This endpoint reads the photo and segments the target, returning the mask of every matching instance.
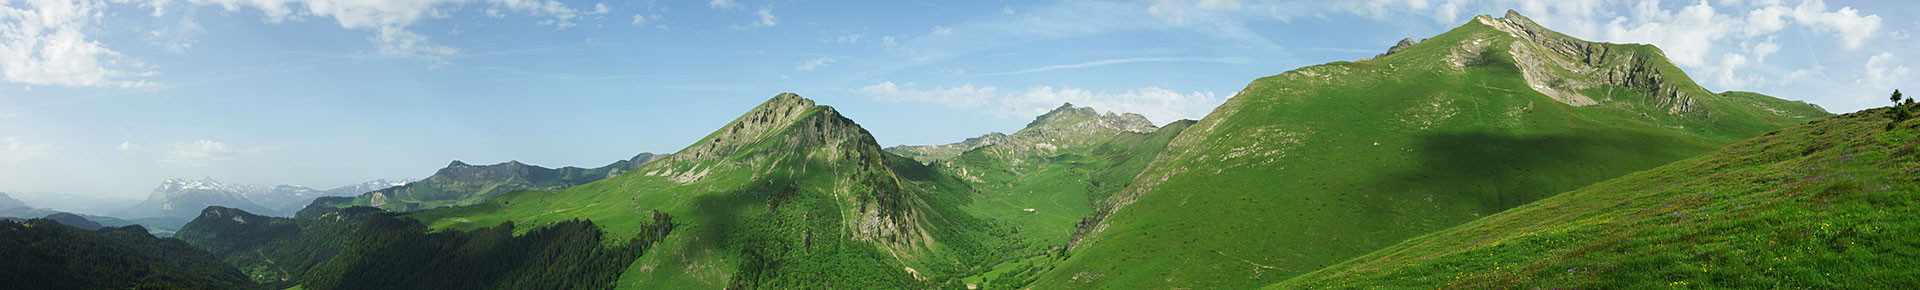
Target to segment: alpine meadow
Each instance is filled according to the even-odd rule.
[[[1897,89],[1920,83],[1910,75],[1920,4],[1832,0],[1744,1],[1139,1],[823,3],[781,0],[645,1],[50,1],[0,2],[0,218],[0,289],[1545,289],[1733,288],[1920,289],[1920,105]]]

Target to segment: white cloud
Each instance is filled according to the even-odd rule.
[[[164,85],[144,79],[155,75],[150,66],[108,48],[86,34],[98,30],[104,15],[105,2],[98,0],[79,0],[75,1],[0,1],[0,80],[29,85],[45,85],[71,87],[99,87],[129,89],[155,89]]]
[[[941,26],[936,26],[931,29],[931,33],[935,35],[943,36],[947,36],[952,35],[952,29]]]
[[[459,50],[454,48],[430,43],[426,37],[398,27],[379,28],[374,35],[367,37],[370,41],[374,42],[380,53],[385,55],[418,58],[439,64],[444,64],[444,58],[458,54]]]
[[[180,18],[176,25],[147,30],[147,37],[149,42],[154,45],[163,48],[169,52],[177,54],[184,53],[199,41],[193,37],[204,32],[203,28],[192,15]]]
[[[1881,26],[1881,18],[1876,15],[1860,16],[1858,11],[1850,7],[1845,7],[1829,12],[1824,1],[1818,0],[1804,1],[1793,9],[1791,16],[1798,22],[1821,31],[1839,33],[1843,46],[1849,49],[1857,49],[1869,38],[1875,34]]]
[[[730,0],[711,0],[709,3],[710,8],[715,9],[739,9],[743,8],[741,5],[734,1]]]
[[[744,25],[734,25],[730,28],[737,30],[742,30],[754,28],[772,27],[778,25],[777,17],[772,12],[771,8],[759,8],[754,14],[759,18],[755,22]]]
[[[591,15],[595,15],[611,13],[611,8],[604,3],[596,3],[593,9],[585,14]]]
[[[1605,33],[1601,40],[1605,41],[1655,44],[1677,65],[1698,68],[1708,65],[1707,55],[1715,49],[1715,45],[1734,36],[1732,32],[1739,27],[1739,20],[1720,14],[1706,2],[1684,7],[1679,11],[1665,11],[1656,6],[1658,2],[1642,2],[1633,18],[1619,16],[1605,26]]]
[[[795,70],[806,71],[810,71],[818,68],[825,67],[832,63],[837,62],[836,58],[828,57],[822,57],[820,58],[816,58],[802,63],[794,68]]]
[[[758,15],[760,20],[752,24],[753,27],[769,27],[777,25],[776,18],[772,13],[770,8],[761,8],[755,13]]]
[[[860,39],[864,37],[864,33],[849,33],[836,38],[835,42],[844,43],[856,43],[860,41]]]
[[[1180,93],[1157,87],[1147,87],[1118,93],[1098,92],[1083,89],[1066,87],[1038,86],[1019,91],[1006,91],[990,86],[977,87],[971,84],[954,87],[938,87],[928,90],[915,90],[911,82],[900,86],[891,81],[851,90],[885,102],[916,102],[937,104],[948,108],[985,110],[987,114],[1008,119],[1025,119],[1040,115],[1064,103],[1071,103],[1107,111],[1137,113],[1161,124],[1178,119],[1199,119],[1224,101],[1210,92]]]
[[[129,141],[124,141],[117,147],[122,151],[126,152],[130,152],[138,150],[142,148],[141,146],[134,144]]]
[[[852,90],[856,93],[873,97],[878,101],[889,102],[914,102],[933,103],[952,108],[969,109],[981,108],[997,97],[998,89],[993,87],[976,87],[970,84],[952,88],[938,87],[931,90],[914,90],[912,82],[900,86],[889,81]]]
[[[1196,6],[1199,8],[1207,10],[1224,11],[1232,11],[1241,9],[1241,3],[1237,0],[1199,0]]]
[[[656,14],[648,15],[638,14],[634,14],[632,20],[631,25],[637,26],[641,25],[646,24],[651,21],[660,19],[662,15]]]
[[[1754,45],[1751,50],[1755,57],[1755,62],[1765,62],[1766,57],[1780,51],[1781,47],[1779,44],[1775,43],[1773,39],[1769,38],[1768,40]]]
[[[1862,78],[1856,81],[1856,83],[1883,90],[1892,89],[1910,72],[1908,68],[1904,66],[1895,64],[1896,58],[1891,52],[1886,52],[1870,57],[1865,64],[1865,71]]]
[[[504,11],[548,18],[536,23],[561,29],[573,27],[580,12],[554,0],[396,0],[374,1],[348,0],[186,0],[187,3],[218,6],[228,11],[240,11],[248,9],[259,11],[267,23],[277,23],[306,16],[333,19],[343,28],[370,32],[369,41],[373,42],[380,53],[385,55],[416,58],[439,64],[447,57],[459,54],[459,50],[451,47],[433,44],[424,36],[410,31],[409,27],[426,19],[447,18],[449,11],[460,9],[469,4],[478,3],[487,5],[484,11],[491,17],[505,17]],[[158,11],[162,5],[154,5]]]
[[[9,163],[17,163],[29,159],[48,155],[53,145],[49,143],[28,143],[20,141],[11,135],[4,138],[4,151],[0,151],[0,160]]]

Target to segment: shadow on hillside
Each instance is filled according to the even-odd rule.
[[[1527,137],[1475,132],[1425,136],[1410,148],[1417,163],[1405,170],[1389,173],[1371,184],[1375,187],[1369,191],[1393,194],[1402,199],[1423,199],[1433,202],[1476,207],[1481,215],[1494,213],[1562,192],[1680,159],[1686,156],[1658,150],[1647,140],[1671,140],[1671,137],[1649,135],[1608,138],[1571,135],[1558,135]]]

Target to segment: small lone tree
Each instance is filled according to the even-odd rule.
[[[1902,94],[1896,89],[1890,98],[1895,104],[1889,108],[1888,117],[1893,121],[1886,125],[1886,130],[1892,130],[1898,127],[1898,125],[1912,117],[1911,113],[1908,109],[1913,102],[1911,98],[1903,98]],[[1901,102],[1905,100],[1905,105]]]

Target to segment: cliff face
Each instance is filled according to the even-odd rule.
[[[1478,16],[1475,21],[1495,28],[1523,40],[1510,43],[1510,51],[1528,83],[1534,90],[1568,104],[1578,106],[1595,105],[1609,100],[1586,95],[1579,91],[1611,85],[1646,92],[1645,105],[1666,110],[1670,114],[1704,114],[1696,99],[1708,93],[1692,84],[1691,80],[1669,80],[1674,76],[1684,78],[1684,74],[1672,65],[1657,48],[1641,45],[1623,45],[1588,42],[1549,30],[1512,10],[1502,17]]]

